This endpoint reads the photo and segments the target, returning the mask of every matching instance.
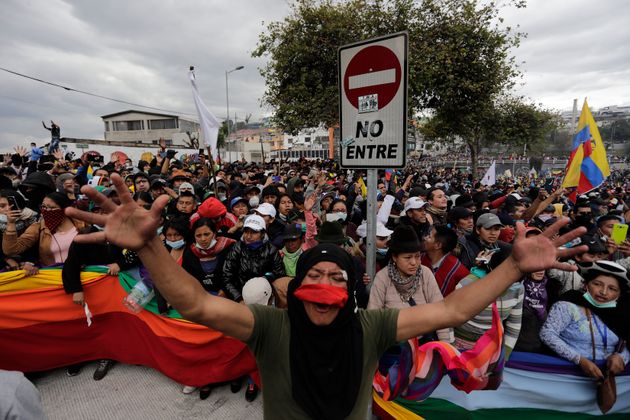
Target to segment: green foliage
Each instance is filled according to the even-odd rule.
[[[289,132],[295,132],[304,127],[321,125],[334,126],[338,121],[338,78],[337,48],[346,44],[404,30],[409,33],[409,103],[410,117],[421,111],[429,111],[432,117],[428,125],[422,129],[424,136],[444,140],[456,137],[466,140],[476,165],[476,155],[491,131],[487,128],[497,124],[496,115],[508,111],[499,109],[501,99],[506,97],[520,74],[510,50],[517,46],[523,34],[503,25],[499,12],[506,5],[524,7],[524,1],[510,0],[499,6],[494,1],[460,0],[352,0],[342,2],[328,0],[296,0],[289,15],[283,21],[270,23],[261,35],[253,57],[269,57],[268,64],[260,70],[267,87],[262,101],[274,109],[274,123]],[[524,131],[524,123],[501,131],[503,141]]]

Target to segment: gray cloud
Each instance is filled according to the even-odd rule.
[[[0,66],[79,89],[133,102],[188,113],[195,113],[186,72],[190,64],[195,65],[201,94],[211,110],[220,118],[225,118],[225,71],[243,64],[246,69],[230,74],[230,110],[241,118],[250,112],[256,120],[271,111],[258,105],[265,87],[257,68],[264,65],[264,60],[250,57],[264,23],[282,19],[289,11],[288,0],[237,0],[228,2],[216,0],[157,1],[137,0],[86,1],[40,0],[29,1],[5,0],[0,18]],[[623,0],[600,2],[595,6],[586,0],[560,1],[535,0],[522,10],[505,8],[502,13],[509,25],[516,25],[529,34],[514,54],[519,62],[523,60],[524,84],[517,91],[552,108],[570,108],[573,98],[588,96],[592,107],[628,103],[630,96],[630,72],[628,48],[630,44],[630,13]],[[41,126],[41,120],[54,120],[61,124],[63,136],[101,138],[103,129],[99,116],[133,107],[65,91],[0,72],[0,150],[6,150],[29,139],[45,140],[49,135]]]

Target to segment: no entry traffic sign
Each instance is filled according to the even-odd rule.
[[[408,38],[407,33],[399,33],[344,46],[339,49],[340,128],[341,138],[341,166],[351,168],[400,168],[406,165],[407,103],[407,58]]]

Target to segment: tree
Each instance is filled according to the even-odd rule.
[[[290,14],[283,21],[270,23],[261,35],[252,56],[269,58],[268,64],[260,71],[268,85],[262,101],[274,109],[274,122],[286,131],[295,132],[304,127],[321,125],[332,126],[338,123],[337,48],[344,44],[404,30],[409,32],[409,107],[411,117],[422,110],[430,110],[435,122],[432,134],[442,139],[461,137],[469,146],[474,167],[483,139],[480,135],[483,127],[493,123],[493,115],[497,101],[511,89],[519,73],[510,49],[517,46],[522,35],[508,27],[501,27],[503,21],[499,16],[499,6],[492,2],[482,4],[475,0],[424,0],[417,3],[412,0],[355,0],[339,3],[328,0],[297,0],[293,5]],[[522,8],[525,4],[518,0],[508,2]]]

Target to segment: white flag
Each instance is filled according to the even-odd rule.
[[[205,145],[210,148],[214,160],[218,159],[217,148],[217,141],[220,124],[216,117],[210,112],[200,96],[195,81],[195,75],[193,70],[189,71],[189,76],[192,87],[193,97],[197,111]]]
[[[494,160],[486,173],[482,179],[481,182],[482,185],[490,186],[496,184],[496,164]]]

